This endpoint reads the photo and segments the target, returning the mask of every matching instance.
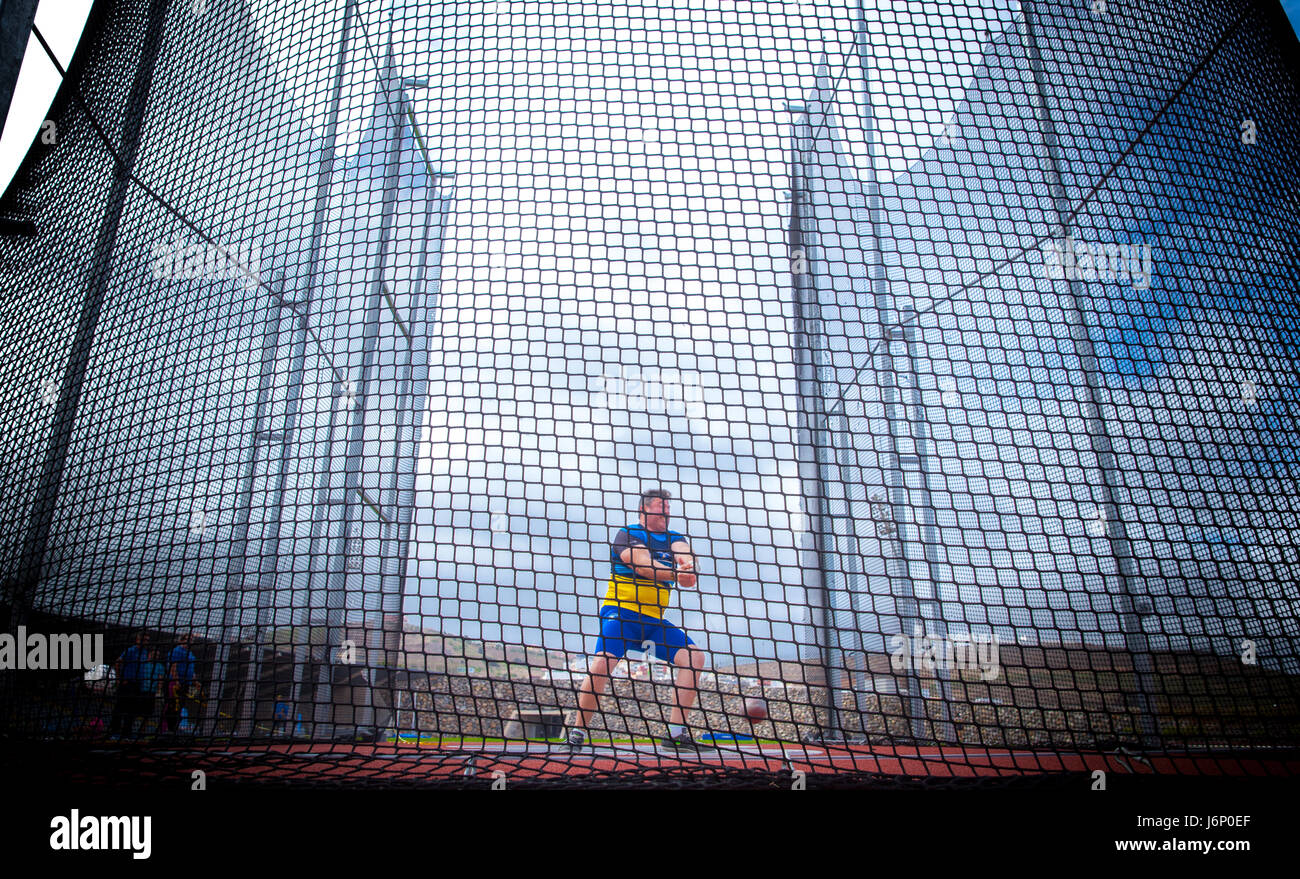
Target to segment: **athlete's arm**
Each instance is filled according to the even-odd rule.
[[[677,567],[676,583],[683,588],[695,588],[697,576],[695,570],[695,557],[689,544],[684,540],[677,540],[670,547],[675,556]]]
[[[649,549],[643,545],[632,545],[622,550],[619,557],[621,561],[635,572],[637,576],[658,581],[673,580],[676,574],[675,570],[655,560],[652,556]]]

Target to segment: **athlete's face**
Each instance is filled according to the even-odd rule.
[[[666,531],[669,517],[669,502],[662,498],[651,498],[643,509],[641,515],[643,527],[652,532],[658,533]]]

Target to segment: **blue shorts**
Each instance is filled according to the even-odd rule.
[[[600,633],[592,653],[608,653],[622,659],[629,650],[642,651],[644,642],[653,642],[655,655],[660,659],[671,663],[679,648],[695,644],[684,631],[671,625],[664,620],[637,613],[614,605],[606,605],[601,610],[600,616],[601,624]]]

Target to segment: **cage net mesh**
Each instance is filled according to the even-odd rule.
[[[98,1],[49,119],[3,202],[3,589],[0,720],[12,754],[52,753],[90,774],[131,765],[138,780],[177,771],[166,755],[243,780],[391,785],[507,778],[513,783],[785,783],[801,773],[844,780],[1047,777],[1127,754],[1154,772],[1206,773],[1297,745],[1297,285],[1300,251],[1295,44],[1278,9],[1237,2],[692,2]]]

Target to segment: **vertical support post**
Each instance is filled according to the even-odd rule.
[[[855,42],[863,83],[863,105],[864,133],[870,158],[866,197],[872,231],[871,238],[869,274],[879,334],[880,350],[875,371],[878,377],[885,419],[888,426],[889,502],[899,555],[891,569],[888,555],[884,561],[891,594],[895,596],[901,633],[910,638],[914,630],[925,626],[925,614],[916,594],[908,548],[903,529],[908,490],[903,470],[904,456],[899,437],[907,427],[906,416],[899,417],[898,408],[907,406],[901,399],[901,390],[892,346],[896,340],[906,341],[906,329],[897,316],[892,295],[884,272],[881,242],[882,206],[875,169],[874,109],[870,95],[871,72],[864,5],[859,1]],[[912,739],[918,741],[931,739],[928,714],[918,672],[910,661],[904,678],[907,688],[906,702]]]
[[[247,461],[236,505],[226,572],[221,635],[213,668],[212,691],[217,694],[228,682],[233,686],[234,712],[232,734],[237,737],[251,735],[255,719],[256,695],[261,656],[260,647],[265,621],[259,592],[252,615],[252,640],[248,674],[243,681],[229,681],[230,655],[234,641],[244,639],[248,620],[245,607],[249,590],[246,574],[249,552],[249,535],[259,463],[263,458],[261,450],[272,434],[268,427],[270,400],[274,378],[281,316],[277,301],[282,292],[282,281],[276,281],[268,304],[262,339],[262,354],[254,421]],[[209,701],[208,718],[214,730],[219,726],[218,715],[222,699]]]
[[[916,514],[917,540],[925,566],[929,596],[918,602],[921,617],[930,621],[929,631],[924,634],[947,638],[948,630],[940,584],[936,575],[938,564],[936,553],[938,545],[937,522],[930,483],[929,426],[919,381],[917,342],[919,327],[916,312],[912,310],[899,324],[907,367],[906,373],[911,391],[910,415],[908,422],[914,456],[905,459],[910,463],[914,461],[919,484],[916,489],[904,485],[910,501],[914,490],[919,502],[910,505]],[[936,668],[936,680],[939,691],[933,727],[933,738],[940,743],[956,743],[957,739],[951,719],[953,694],[951,669],[941,663]],[[905,383],[899,380],[900,397]],[[928,604],[929,613],[924,613]]]
[[[350,621],[347,615],[350,579],[346,564],[354,529],[360,529],[363,515],[374,515],[361,497],[361,470],[365,449],[365,430],[369,404],[369,386],[379,340],[379,319],[385,304],[385,278],[398,197],[398,178],[405,121],[401,109],[405,103],[395,71],[391,34],[381,75],[381,92],[389,131],[385,163],[381,222],[362,332],[362,348],[359,375],[349,394],[343,472],[340,479],[332,465],[324,470],[322,490],[318,492],[318,509],[328,509],[326,567],[327,619],[329,650],[343,641]],[[370,692],[374,670],[370,665],[370,648],[357,653],[366,660],[363,711],[359,722],[355,709],[347,726],[352,731],[373,719]],[[319,704],[316,718],[325,722],[328,735],[336,735],[333,699],[336,666],[331,661],[328,672],[330,693],[325,709],[330,715],[324,718]],[[366,573],[362,570],[358,579],[364,584],[354,595],[361,607],[366,649],[371,647],[371,626],[366,618]],[[335,405],[331,417],[329,444],[331,456],[336,445]],[[349,668],[349,692],[353,688],[359,673]],[[336,519],[333,510],[341,507],[341,516]],[[383,629],[381,606],[379,632]]]
[[[289,412],[286,422],[286,430],[296,429],[296,415],[301,400],[304,377],[307,339],[312,305],[324,283],[323,255],[330,194],[332,187],[341,101],[351,36],[357,8],[357,0],[347,0],[336,54],[331,102],[325,136],[319,160],[306,293],[301,303],[295,303],[297,322],[295,330],[289,388]],[[309,587],[307,607],[296,611],[293,620],[295,633],[305,632],[305,643],[294,642],[294,690],[291,722],[296,733],[300,704],[319,701],[320,694],[311,691],[321,683],[313,679],[322,667],[328,667],[331,642],[327,633],[324,644],[313,644],[313,635],[319,628],[312,604],[315,591]],[[277,489],[278,497],[282,497],[290,444],[286,443],[282,450],[281,479]],[[318,704],[308,730],[314,734],[315,723],[322,720]],[[273,547],[278,556],[279,521],[276,516]],[[337,406],[333,404],[330,416],[331,428]],[[313,532],[311,557],[315,556],[315,536]],[[309,580],[312,565],[309,560]]]
[[[419,446],[420,416],[425,410],[428,388],[428,368],[429,312],[437,308],[437,295],[432,307],[429,303],[431,285],[440,277],[442,247],[451,200],[448,181],[455,175],[427,170],[431,175],[424,197],[424,210],[420,236],[420,262],[410,285],[409,327],[406,351],[408,356],[399,385],[397,400],[398,423],[395,428],[396,457],[389,490],[396,513],[392,528],[391,546],[383,555],[393,568],[383,573],[386,670],[389,715],[382,722],[376,717],[376,728],[392,724],[396,735],[401,732],[398,722],[395,660],[403,647],[401,626],[415,499],[415,481]],[[396,645],[389,644],[393,634],[390,623],[397,626]],[[430,248],[436,245],[437,252],[430,266]]]
[[[1159,748],[1160,739],[1152,700],[1156,691],[1153,660],[1141,616],[1151,612],[1149,599],[1135,594],[1132,552],[1116,498],[1121,481],[1103,414],[1098,361],[1079,301],[1079,281],[1069,277],[1062,295],[1063,309],[1069,318],[1072,343],[1084,376],[1086,397],[1084,408],[1089,440],[1101,477],[1102,510],[1105,516],[1106,536],[1111,554],[1115,560],[1120,588],[1120,621],[1135,670],[1135,692],[1131,693],[1143,747]],[[1060,241],[1070,238],[1070,208],[1063,181],[1059,143],[1050,111],[1042,59],[1035,28],[1036,2],[1027,0],[1022,7],[1025,25],[1026,47],[1034,80],[1039,128],[1048,156],[1050,183]]]
[[[792,257],[803,256],[805,271],[792,270],[794,297],[794,352],[799,400],[799,426],[809,440],[799,446],[812,448],[813,461],[807,469],[812,470],[812,480],[805,478],[805,495],[817,567],[820,625],[813,623],[820,650],[824,684],[828,699],[826,727],[821,730],[822,737],[838,735],[842,729],[838,710],[839,676],[837,656],[842,657],[839,630],[827,568],[828,546],[825,474],[824,400],[819,387],[819,360],[816,352],[817,340],[810,332],[814,297],[803,236],[803,208],[807,199],[806,182],[803,172],[810,133],[805,119],[794,124],[794,145],[791,164],[791,217],[789,229],[789,246]],[[808,691],[811,698],[812,686],[809,681]]]
[[[333,527],[334,509],[343,501],[331,494],[332,456],[337,434],[340,402],[346,391],[340,382],[341,376],[335,375],[327,428],[325,464],[317,475],[318,480],[313,509],[308,565],[309,579],[309,605],[303,613],[309,643],[304,650],[295,650],[295,666],[305,663],[311,673],[300,684],[298,699],[312,704],[309,732],[312,738],[331,738],[334,733],[334,670],[343,639],[344,598],[336,583],[332,556],[319,551],[320,540],[330,538],[325,532]],[[341,102],[351,37],[357,13],[357,0],[348,0],[340,33],[329,119],[319,167],[310,256],[310,276],[307,297],[309,303],[317,299],[325,283],[324,250]],[[323,613],[318,614],[314,599],[324,595]],[[304,306],[303,321],[308,319],[309,309]],[[295,368],[300,361],[295,351]],[[319,631],[320,643],[314,642]],[[316,586],[323,579],[323,589]]]

